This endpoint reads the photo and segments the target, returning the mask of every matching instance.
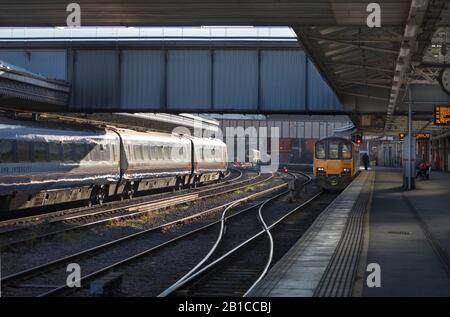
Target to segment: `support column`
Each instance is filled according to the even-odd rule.
[[[408,89],[409,96],[408,119],[408,135],[405,143],[404,144],[404,149],[403,153],[404,157],[404,188],[407,190],[411,190],[415,189],[415,138],[412,132],[412,99],[411,86]]]

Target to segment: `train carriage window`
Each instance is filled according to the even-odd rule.
[[[5,162],[9,162],[13,161],[13,141],[9,140],[0,140],[0,162],[4,163]]]
[[[133,147],[134,155],[135,160],[139,160],[138,145],[134,145]]]
[[[164,146],[164,159],[167,160],[171,160],[171,147],[169,146]]]
[[[143,156],[145,160],[149,160],[150,158],[150,146],[148,145],[143,145]]]
[[[81,143],[77,143],[73,145],[74,147],[74,155],[75,161],[80,162],[78,161],[83,161],[87,160],[86,155],[87,157],[87,148],[85,144]]]
[[[60,161],[60,143],[55,142],[51,142],[48,144],[48,148],[49,160],[52,161]]]
[[[335,141],[331,141],[330,143],[329,141],[329,159],[339,159],[339,143]]]
[[[316,144],[315,151],[316,152],[315,154],[317,159],[326,159],[326,153],[325,144],[321,142],[319,142]]]
[[[151,160],[155,160],[157,159],[156,148],[155,146],[150,146],[150,158]]]
[[[100,144],[100,153],[101,161],[109,161],[110,159],[110,149],[109,145],[105,144]]]
[[[156,152],[156,154],[157,160],[163,160],[163,147],[161,146],[157,146],[156,149],[157,154]]]
[[[47,143],[42,141],[38,141],[33,143],[34,151],[34,161],[39,162],[47,161]]]
[[[352,158],[352,154],[351,145],[346,143],[343,143],[342,146],[342,159],[350,159]]]
[[[19,162],[26,162],[31,161],[30,148],[30,142],[23,140],[17,140],[17,158]]]
[[[63,143],[62,145],[63,159],[66,163],[67,162],[73,161],[73,153],[72,144],[68,143]]]

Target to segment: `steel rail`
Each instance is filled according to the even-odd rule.
[[[28,216],[0,221],[0,228],[13,227],[9,230],[0,230],[0,234],[2,234],[29,228],[34,224],[31,222],[40,223],[49,219],[57,219],[55,221],[65,220],[67,218],[58,219],[66,215],[77,214],[77,212],[81,216],[90,214],[81,214],[84,212],[101,208],[119,208],[122,206],[114,206],[114,205],[126,203],[141,204],[149,203],[146,201],[137,202],[140,200],[148,200],[154,198],[158,198],[158,201],[164,201],[166,195],[172,194],[172,192],[165,192],[152,195],[134,197],[136,198],[123,201],[117,201],[109,202],[104,204],[85,207],[80,207],[63,210],[59,210],[54,212]],[[180,197],[182,192],[196,192],[200,193],[204,191],[208,191],[238,184],[243,182],[232,183],[243,177],[243,171],[236,169],[231,169],[239,172],[238,176],[224,183],[204,185],[199,188],[189,188],[178,191]],[[28,226],[12,227],[25,223],[32,223]],[[260,176],[259,172],[258,175],[250,179],[254,179]]]
[[[264,229],[259,232],[232,249],[226,253],[202,268],[197,271],[176,285],[174,284],[164,291],[157,296],[160,297],[164,297],[168,296],[181,287],[184,286],[195,279],[199,277],[206,272],[210,270],[218,264],[244,248],[251,242],[263,235],[267,231]],[[281,217],[276,221],[266,228],[270,231],[271,230],[292,214],[309,204],[323,194],[323,190],[303,203],[291,210]],[[267,270],[263,270],[261,274],[257,279],[258,283],[254,283],[245,293],[247,296],[255,286],[260,282],[267,272]]]
[[[11,249],[32,241],[34,242],[52,237],[56,235],[90,227],[113,221],[135,218],[153,211],[166,208],[170,208],[192,202],[206,199],[218,196],[218,193],[203,196],[198,196],[199,192],[195,194],[187,194],[178,196],[171,200],[160,200],[149,203],[140,203],[136,205],[126,206],[114,208],[113,211],[120,210],[126,210],[131,211],[134,209],[139,209],[137,211],[103,219],[82,224],[75,226],[57,230],[51,232],[47,232],[41,235],[23,239],[8,243],[0,246],[0,249]],[[221,195],[237,191],[238,191],[251,185],[247,184],[242,186],[228,190],[219,193]],[[270,180],[274,177],[273,173],[271,176],[255,183],[251,184],[253,186],[261,184]],[[88,217],[85,214],[73,217],[66,218],[60,221],[62,222],[75,219]],[[111,212],[111,209],[90,214],[88,215],[91,217],[98,214],[106,214]],[[207,191],[218,190],[216,188]],[[230,184],[234,186],[238,184]],[[53,224],[56,222],[50,222]]]
[[[172,293],[182,285],[183,281],[187,280],[191,276],[207,261],[208,261],[217,249],[224,237],[225,221],[225,216],[228,210],[229,209],[225,209],[222,214],[221,221],[221,227],[217,238],[214,244],[211,248],[208,253],[203,259],[198,262],[196,266],[178,280],[158,296],[160,297],[164,297]],[[280,194],[270,198],[263,202],[259,210],[261,212],[261,208],[271,201],[283,195],[286,195],[290,191],[285,191]],[[306,185],[311,181],[311,177],[301,172],[295,172],[295,173],[305,176],[307,179]],[[298,178],[292,173],[288,173],[295,178],[293,179]]]
[[[197,218],[209,213],[225,208],[230,204],[234,204],[236,202],[232,202],[224,205],[212,208],[194,215],[189,216],[182,219],[176,220],[166,224],[138,232],[103,244],[59,259],[19,272],[12,274],[1,279],[2,286],[7,286],[18,282],[29,277],[33,277],[47,272],[59,264],[89,255],[120,243],[143,235],[152,232]],[[217,224],[220,220],[217,221],[165,242],[163,244],[154,247],[139,254],[118,262],[114,267],[128,262],[149,253],[166,245],[179,240],[200,230],[203,230]],[[287,184],[285,183],[248,196],[244,199],[238,199],[242,202],[254,199],[287,186]],[[65,284],[49,292],[49,295],[65,288]],[[97,272],[95,276],[110,269],[112,267],[107,267]],[[256,206],[251,206],[236,214],[237,215],[254,208]],[[81,281],[91,278],[94,275],[90,274],[82,278]]]

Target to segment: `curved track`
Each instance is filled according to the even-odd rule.
[[[242,190],[251,184],[253,186],[261,184],[272,179],[274,175],[266,176],[258,173],[255,177],[208,188],[203,188],[187,194],[177,195],[170,199],[159,199],[151,202],[133,203],[126,206],[112,207],[105,210],[88,212],[76,215],[70,215],[49,219],[45,222],[46,228],[45,233],[37,235],[33,232],[33,225],[24,226],[11,228],[0,233],[0,237],[3,242],[0,246],[1,249],[13,249],[28,243],[33,244],[42,239],[47,239],[59,234],[66,233],[77,230],[84,229],[114,221],[137,218],[156,210],[173,207],[214,197],[218,195],[222,195]],[[21,234],[19,239],[13,237],[8,239],[8,236]],[[29,231],[28,237],[24,232]],[[262,178],[254,183],[257,178]],[[52,228],[49,228],[50,224]]]
[[[2,279],[3,294],[23,294],[30,296],[45,296],[56,295],[67,290],[67,285],[49,285],[46,281],[57,272],[61,275],[66,264],[85,259],[91,259],[93,255],[109,251],[114,250],[120,246],[126,249],[128,244],[134,242],[136,238],[151,237],[157,235],[160,239],[164,229],[192,221],[192,220],[205,214],[214,212],[218,210],[225,209],[231,205],[236,206],[278,190],[285,188],[288,185],[285,183],[248,196],[218,207],[160,226],[139,232],[77,253],[19,272],[7,276]],[[107,266],[103,266],[82,277],[82,283],[91,280],[113,269],[150,254],[186,237],[216,225],[222,222],[219,220],[200,228],[184,233],[177,235],[173,238],[169,239],[165,238],[163,242],[119,260]],[[252,206],[236,213],[234,216],[244,213],[256,207]],[[20,290],[27,290],[23,293]]]

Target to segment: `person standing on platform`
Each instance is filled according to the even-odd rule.
[[[366,153],[365,152],[362,158],[362,159],[364,166],[364,167],[367,172],[368,168],[370,159],[368,154]]]

